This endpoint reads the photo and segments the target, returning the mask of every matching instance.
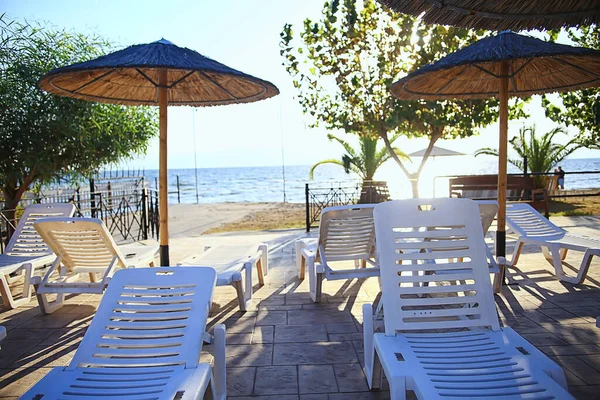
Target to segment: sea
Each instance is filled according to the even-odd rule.
[[[313,181],[308,179],[310,166],[276,166],[223,168],[169,169],[169,200],[170,204],[183,203],[259,202],[278,202],[305,203],[305,186],[308,182],[310,188],[320,188],[335,187],[361,182],[357,175],[345,173],[342,167],[331,164],[324,164],[316,168]],[[448,180],[450,176],[474,174],[497,174],[497,159],[493,157],[474,157],[470,155],[429,158],[420,177],[419,191],[420,197],[448,197]],[[600,158],[564,159],[560,164],[567,173],[565,180],[565,189],[584,189],[600,187]],[[379,169],[374,179],[387,181],[392,198],[396,199],[412,197],[410,183],[394,160],[390,160]],[[154,188],[158,175],[158,170],[146,170],[144,173],[148,187]],[[508,173],[519,173],[518,169],[509,164]],[[413,172],[419,165],[409,163],[407,167]],[[583,171],[597,171],[593,174],[574,173]],[[421,160],[416,158],[415,163]]]

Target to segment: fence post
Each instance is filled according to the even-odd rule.
[[[110,208],[112,211],[113,201],[112,189],[111,184],[109,180],[107,183],[107,200]]]
[[[305,185],[305,200],[306,208],[305,206],[306,212],[306,233],[310,232],[310,213],[309,206],[310,208],[309,199],[309,185],[307,182]]]
[[[177,195],[178,203],[180,203],[180,180],[179,175],[176,176],[177,180],[176,178],[177,186]]]
[[[143,187],[142,192],[141,200],[142,204],[142,217],[141,215],[142,224],[141,222],[142,237],[143,241],[148,239],[148,203],[147,205],[148,198],[147,189]]]
[[[80,188],[79,185],[76,189],[76,197],[77,207],[80,211],[81,209],[81,199],[80,192]]]
[[[89,180],[90,190],[90,201],[91,217],[94,218],[96,217],[96,209],[95,188],[95,184],[94,179],[92,176]]]

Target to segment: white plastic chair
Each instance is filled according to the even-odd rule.
[[[62,307],[65,293],[102,293],[108,284],[111,277],[117,269],[133,267],[154,266],[154,255],[158,249],[158,243],[152,239],[121,246],[117,246],[109,232],[100,219],[92,218],[47,218],[35,221],[34,226],[42,238],[57,257],[43,278],[33,277],[32,282],[35,287],[38,300],[42,313],[47,314],[51,313]],[[78,282],[74,281],[80,273],[89,273],[90,282]],[[48,299],[47,294],[57,294],[56,300],[51,303]],[[101,274],[101,279],[96,282],[96,274]]]
[[[365,372],[370,389],[380,387],[382,377],[381,368],[389,381],[392,400],[405,399],[407,389],[414,391],[418,399],[441,399],[488,398],[572,399],[566,390],[566,378],[561,368],[510,328],[500,328],[493,298],[479,209],[471,199],[409,199],[379,204],[374,211],[378,258],[382,276],[382,298],[386,313],[384,321],[385,333],[373,333],[372,305],[363,305]],[[450,274],[438,274],[437,271],[455,271]],[[462,259],[462,262],[448,262],[448,259]]]
[[[183,266],[190,265],[205,265],[217,270],[217,286],[223,286],[232,285],[236,289],[239,305],[241,311],[246,311],[250,305],[252,299],[253,289],[252,271],[254,266],[256,266],[260,286],[264,285],[264,276],[268,274],[268,249],[267,245],[263,243],[257,244],[232,244],[218,243],[207,249],[204,253],[190,256],[177,265]]]
[[[30,283],[34,269],[50,264],[54,261],[55,256],[35,230],[33,224],[37,219],[51,217],[71,217],[75,211],[75,205],[68,203],[48,203],[46,204],[33,204],[26,207],[20,220],[4,251],[0,256],[0,291],[6,309],[12,309],[29,302],[31,298],[31,287]],[[23,271],[24,279],[23,292],[21,298],[15,300],[8,285],[17,279],[13,276]]]
[[[334,280],[344,279],[365,278],[379,276],[379,268],[374,258],[375,234],[373,222],[373,212],[374,204],[359,204],[324,208],[321,214],[318,240],[302,239],[296,240],[296,260],[300,280],[304,279],[306,267],[309,277],[309,288],[311,297],[314,302],[321,302],[323,279]],[[328,264],[337,261],[355,261],[355,269],[334,269]]]
[[[224,400],[226,396],[225,325],[216,325],[214,329],[214,367],[199,362],[216,275],[214,270],[207,268],[177,268],[163,267],[120,270],[114,276],[85,335],[69,365],[65,367],[56,367],[22,396],[23,400],[87,399],[98,398],[126,400],[153,399],[201,399],[207,391],[217,400]]]
[[[581,284],[585,279],[593,256],[600,256],[600,240],[575,236],[568,233],[563,229],[553,224],[528,204],[508,204],[506,210],[506,222],[511,232],[517,235],[517,241],[510,264],[516,265],[523,247],[526,243],[540,246],[544,255],[553,265],[558,279],[575,284]],[[568,250],[580,251],[584,253],[577,277],[567,276],[563,269],[562,262],[565,258]]]

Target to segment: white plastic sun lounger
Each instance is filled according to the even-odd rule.
[[[0,291],[6,309],[12,309],[29,302],[31,297],[31,287],[30,282],[34,269],[50,264],[54,261],[55,256],[35,230],[33,224],[37,219],[49,217],[71,217],[75,211],[75,205],[67,203],[49,203],[47,204],[33,204],[26,207],[20,220],[4,251],[0,256]],[[22,271],[24,272],[24,281],[22,298],[14,299],[8,285],[16,279],[10,276]]]
[[[566,390],[566,378],[561,368],[510,328],[500,328],[492,292],[479,209],[471,199],[415,199],[395,201],[377,205],[374,212],[378,254],[382,280],[382,299],[386,313],[384,321],[385,333],[373,333],[372,305],[363,305],[364,332],[365,372],[370,388],[380,387],[382,369],[389,382],[392,400],[405,399],[407,389],[414,391],[418,399],[522,399],[572,399]],[[454,270],[453,274],[440,274],[436,272]],[[448,262],[448,259],[462,259],[462,262]]]
[[[540,246],[544,255],[553,265],[558,279],[575,284],[581,284],[585,279],[593,256],[600,256],[600,240],[575,236],[568,233],[563,229],[553,224],[528,204],[508,204],[506,211],[506,222],[511,231],[517,235],[517,240],[511,261],[511,265],[516,265],[523,247],[526,243]],[[562,262],[565,258],[568,250],[580,251],[584,253],[577,277],[567,276],[563,269]]]
[[[100,219],[92,218],[49,218],[36,221],[34,227],[49,247],[56,255],[56,259],[43,278],[33,277],[32,282],[35,287],[38,300],[42,313],[47,314],[51,313],[62,307],[65,293],[103,293],[115,271],[122,268],[130,268],[146,266],[154,266],[154,255],[157,251],[159,246],[155,241],[149,240],[121,246],[117,246],[109,232]],[[89,273],[90,282],[79,282],[73,281],[81,273]],[[50,303],[48,299],[47,294],[57,294],[56,300]],[[101,279],[96,282],[96,274],[101,274]]]
[[[190,256],[177,265],[183,266],[190,265],[203,265],[211,267],[217,271],[217,286],[224,286],[231,285],[235,287],[237,293],[239,305],[241,311],[246,311],[250,305],[252,299],[253,289],[252,271],[254,266],[256,266],[260,286],[264,285],[264,276],[268,274],[268,249],[267,245],[263,243],[258,244],[226,244],[216,244],[207,249],[204,253]]]
[[[22,400],[99,399],[139,400],[144,399],[168,400],[179,399],[202,399],[207,391],[217,400],[224,400],[226,396],[225,325],[216,325],[214,329],[214,366],[199,363],[209,310],[216,276],[215,271],[209,268],[179,268],[163,267],[120,270],[116,272],[83,339],[69,365],[65,367],[56,367],[22,396]]]
[[[310,296],[315,303],[321,301],[323,279],[334,280],[344,279],[365,278],[379,276],[379,269],[374,257],[375,241],[375,234],[373,222],[373,212],[374,204],[360,204],[323,208],[321,215],[318,239],[299,239],[296,243],[296,260],[300,280],[304,279],[305,267],[308,271]],[[355,261],[355,269],[334,269],[328,263],[338,261]]]

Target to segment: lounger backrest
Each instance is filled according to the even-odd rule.
[[[486,235],[497,213],[498,209],[498,204],[496,200],[476,200],[477,205],[479,206],[481,223],[482,224],[483,234]]]
[[[198,364],[216,277],[216,273],[212,268],[202,267],[190,267],[182,268],[162,267],[160,268],[141,268],[120,270],[115,273],[107,289],[92,321],[68,368],[85,367],[164,367],[182,365],[193,369]]]
[[[49,203],[45,204],[33,204],[26,207],[13,234],[10,239],[7,245],[4,253],[11,256],[28,257],[39,257],[48,255],[52,253],[45,242],[34,228],[34,222],[42,218],[53,217],[71,217],[74,213],[76,209],[74,205],[69,203]]]
[[[493,298],[479,209],[473,200],[461,198],[441,199],[413,199],[388,202],[377,205],[374,212],[377,241],[377,254],[381,272],[382,296],[385,313],[385,335],[394,335],[399,331],[432,330],[454,328],[473,328],[477,327],[499,329],[499,325]],[[459,259],[463,261],[450,262]]]
[[[566,234],[565,230],[553,224],[536,210],[528,204],[520,203],[506,204],[506,224],[520,236],[525,236],[531,238],[536,238],[546,240],[555,240],[560,239]]]
[[[39,220],[34,223],[35,228],[54,253],[61,258],[61,263],[69,270],[76,271],[77,267],[88,268],[107,268],[115,261],[120,268],[126,268],[125,258],[120,252],[112,237],[100,219],[92,218],[49,218]]]
[[[363,259],[370,259],[375,243],[375,233],[373,219],[373,214],[374,204],[363,204],[359,205],[353,205],[324,208],[321,215],[319,234],[319,242],[317,256],[317,261],[339,261]]]

